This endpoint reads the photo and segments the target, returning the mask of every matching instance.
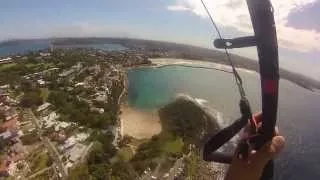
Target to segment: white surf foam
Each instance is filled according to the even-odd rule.
[[[208,102],[207,100],[199,98],[195,98],[195,101],[200,104],[203,105]]]

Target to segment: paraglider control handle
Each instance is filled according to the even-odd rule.
[[[243,127],[247,125],[248,121],[248,120],[251,116],[250,107],[247,101],[248,100],[240,100],[240,108],[242,115],[243,116],[232,123],[231,125],[221,130],[216,134],[212,137],[209,140],[205,145],[203,149],[203,159],[206,161],[213,161],[223,163],[231,163],[232,157],[234,155],[220,152],[216,152],[218,149],[226,143],[240,131]]]
[[[240,48],[256,46],[257,43],[256,38],[255,36],[244,36],[246,37],[241,37],[230,39],[216,39],[213,44],[214,44],[215,47],[219,49],[227,49]]]

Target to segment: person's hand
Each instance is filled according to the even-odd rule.
[[[283,136],[279,136],[279,132],[276,128],[276,133],[272,140],[264,145],[259,151],[254,151],[250,152],[248,158],[244,159],[238,158],[237,155],[237,150],[233,158],[231,166],[230,166],[226,176],[225,180],[259,180],[262,174],[264,168],[270,159],[271,160],[277,156],[281,151],[284,148],[285,140]],[[254,118],[257,123],[261,125],[261,113],[255,115]]]

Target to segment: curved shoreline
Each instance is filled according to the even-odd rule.
[[[166,58],[152,58],[148,59],[154,64],[154,67],[159,68],[165,67],[168,66],[178,66],[194,68],[210,69],[214,70],[221,71],[228,73],[232,73],[232,69],[231,66],[223,64],[212,62],[198,60],[186,59]],[[252,73],[258,74],[257,72],[247,69],[236,67],[237,69],[238,70],[249,73],[254,74]]]
[[[129,135],[136,136],[139,138],[149,138],[158,133],[149,132],[149,135],[146,134],[142,135],[137,132],[138,130],[143,131],[147,129],[148,132],[149,127],[157,129],[157,127],[150,126],[149,122],[158,122],[153,118],[149,118],[151,117],[149,112],[142,111],[133,107],[129,107],[129,105],[123,105],[127,103],[125,102],[118,101],[122,104],[120,108],[122,112],[120,116],[120,124],[119,122],[121,136],[128,134]],[[211,69],[225,72],[230,73],[231,67],[227,65],[220,64],[212,62],[201,61],[195,60],[180,59],[164,58],[157,58],[155,59],[149,59],[152,63],[152,65],[146,66],[147,65],[132,67],[134,68],[125,68],[125,72],[131,69],[142,68],[160,68],[170,66],[183,66],[185,67]],[[240,68],[236,68],[241,71],[252,74],[258,75],[258,73],[254,71],[246,69]],[[126,72],[125,83],[125,88],[124,92],[128,92],[128,77]],[[126,114],[128,114],[128,112],[133,116],[135,120],[132,120],[136,123],[130,122],[130,117]],[[292,83],[301,87],[297,83],[290,81]],[[127,128],[131,126],[134,128]],[[318,92],[312,91],[310,91],[316,93]],[[157,124],[160,126],[161,128],[161,124]],[[133,131],[132,133],[129,131]],[[125,93],[122,94],[125,95]],[[309,90],[311,89],[306,89]]]
[[[171,65],[171,66],[175,65],[182,66],[190,66],[196,68],[204,68],[217,70],[222,71],[228,71],[232,72],[231,66],[230,65],[222,64],[214,62],[199,60],[189,59],[167,58],[150,58],[151,62],[156,66],[153,67],[159,67]],[[280,79],[283,79],[288,81],[298,86],[318,94],[320,91],[320,82],[306,76],[280,68],[279,71],[280,75]],[[259,75],[259,70],[255,69],[247,68],[236,67],[237,70],[248,73]]]
[[[137,109],[128,105],[126,101],[121,101],[119,97],[120,112],[119,120],[120,136],[128,135],[138,139],[148,139],[157,134],[161,133],[161,125],[159,116],[157,111],[145,111]],[[131,69],[142,68],[160,68],[170,66],[181,66],[195,68],[199,68],[216,70],[221,71],[228,73],[232,73],[231,71],[231,67],[229,66],[216,63],[202,61],[181,59],[158,58],[156,59],[148,59],[152,62],[152,66],[139,66],[132,68],[125,68],[125,72]],[[128,73],[124,79],[124,88],[121,98],[122,100],[126,92],[128,92],[128,88],[129,84],[128,79]],[[249,72],[254,73],[254,70]]]

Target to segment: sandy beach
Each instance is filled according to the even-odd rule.
[[[219,70],[231,73],[232,71],[232,69],[230,65],[216,63],[214,62],[205,61],[188,59],[167,58],[166,58],[152,58],[148,59],[154,64],[155,64],[155,67],[160,67],[170,65],[190,66],[194,67],[213,68],[217,70]],[[255,71],[237,67],[237,70],[252,74],[259,74],[255,72]]]
[[[156,111],[152,112],[141,111],[130,107],[126,105],[122,105],[121,108],[121,113],[120,117],[121,123],[121,132],[122,136],[124,135],[128,135],[134,137],[138,139],[148,139],[152,137],[152,136],[160,133],[161,131],[161,126],[159,117],[157,112]]]

